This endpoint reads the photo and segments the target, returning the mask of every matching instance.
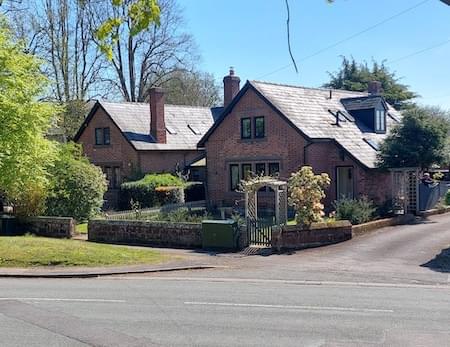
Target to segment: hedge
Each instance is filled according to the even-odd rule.
[[[184,192],[185,182],[181,179],[171,174],[148,174],[140,180],[132,182],[122,183],[119,198],[119,209],[127,210],[131,208],[130,204],[131,200],[140,204],[141,208],[145,208],[164,205],[171,203],[184,203]]]

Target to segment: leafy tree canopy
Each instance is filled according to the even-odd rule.
[[[179,70],[172,73],[166,82],[162,84],[166,92],[166,102],[169,104],[181,105],[200,106],[210,107],[218,105],[221,102],[220,89],[216,83],[213,75],[208,73],[198,72],[192,72],[184,70]]]
[[[127,25],[130,29],[130,33],[133,37],[146,29],[153,23],[159,25],[160,15],[160,9],[157,0],[111,0],[112,4],[117,10],[115,16],[107,19],[99,26],[96,32],[96,36],[100,43],[101,50],[105,53],[109,60],[112,60],[113,54],[113,50],[112,46],[117,42],[119,35],[120,27],[123,25]],[[123,6],[127,4],[125,13],[120,11]],[[87,0],[81,0],[82,2]]]
[[[380,150],[378,161],[378,165],[383,168],[406,167],[419,167],[423,169],[431,167],[434,164],[441,164],[448,156],[448,137],[450,129],[450,125],[449,120],[444,117],[445,113],[436,108],[422,107],[416,107],[404,111],[402,123],[395,127],[382,144]]]
[[[353,58],[349,59],[343,56],[341,67],[337,72],[329,73],[330,81],[324,84],[324,88],[329,88],[363,92],[368,90],[368,84],[372,81],[377,81],[381,82],[383,90],[383,95],[388,103],[392,105],[397,109],[403,109],[411,105],[411,100],[417,97],[417,94],[409,90],[409,87],[399,82],[401,80],[382,62],[381,64],[374,61],[370,67],[367,63],[357,63]]]
[[[54,150],[53,144],[44,137],[52,118],[57,112],[55,107],[38,99],[45,89],[47,81],[40,71],[40,61],[33,56],[24,52],[24,47],[13,40],[5,20],[0,18],[0,142],[0,189],[10,201],[17,206],[33,200],[30,195],[42,195],[47,183],[47,175],[46,170],[52,161]]]

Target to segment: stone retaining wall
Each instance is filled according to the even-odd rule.
[[[167,247],[184,248],[200,248],[202,245],[202,236],[201,238],[202,225],[198,223],[181,223],[159,222],[134,221],[128,220],[101,220],[97,219],[89,221],[88,228],[88,240],[98,242],[132,244],[138,244]]]
[[[306,230],[300,229],[300,226],[285,226],[278,230],[273,230],[272,235],[272,247],[278,250],[282,249],[287,250],[302,249],[304,248],[317,247],[342,242],[351,239],[352,235],[352,226],[350,222],[346,221],[338,221],[332,224],[322,223],[316,223]]]
[[[75,231],[75,222],[73,218],[65,217],[48,217],[41,216],[37,217],[28,218],[19,222],[18,230],[21,231],[34,234],[40,236],[56,238],[70,238],[74,235]]]

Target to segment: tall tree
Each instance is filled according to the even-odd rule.
[[[174,0],[162,0],[158,2],[161,13],[159,23],[149,22],[149,27],[144,27],[138,32],[134,31],[133,19],[128,13],[132,0],[124,0],[115,5],[108,3],[92,1],[88,3],[92,27],[101,28],[103,24],[111,18],[126,18],[113,27],[114,30],[110,57],[110,62],[113,72],[107,79],[116,90],[120,92],[126,101],[143,101],[147,99],[149,87],[162,85],[170,76],[173,72],[182,69],[191,70],[197,57],[192,36],[183,31],[183,19],[181,15],[181,11]],[[103,40],[98,40],[98,33],[95,41],[100,48],[104,46]]]
[[[172,73],[167,81],[161,85],[165,88],[166,94],[166,102],[170,104],[181,105],[201,106],[210,107],[215,106],[221,103],[220,88],[216,83],[213,75],[205,72],[191,72],[183,70],[179,70]]]
[[[444,118],[440,112],[434,108],[415,107],[404,111],[402,123],[393,129],[391,133],[381,145],[378,161],[379,166],[384,168],[405,167],[419,167],[423,169],[429,168],[434,164],[442,164],[448,157],[448,136],[450,129],[450,124],[448,119]]]
[[[46,73],[50,78],[52,82],[51,96],[64,103],[76,100],[85,100],[88,96],[103,95],[100,85],[102,73],[106,67],[104,59],[100,51],[91,39],[92,35],[87,9],[85,2],[77,0],[39,0],[27,10],[27,20],[32,24],[31,35],[37,35],[34,40],[33,52],[46,61]]]
[[[52,143],[45,139],[44,135],[56,110],[51,104],[38,101],[46,87],[46,80],[40,70],[40,61],[33,56],[24,52],[24,46],[14,41],[5,20],[0,18],[0,87],[1,91],[0,98],[0,189],[7,198],[19,207],[42,201],[47,181],[46,168],[51,162],[54,151]]]
[[[329,73],[330,81],[322,85],[326,88],[343,89],[353,91],[358,91],[363,92],[368,90],[368,85],[370,81],[378,81],[382,83],[383,90],[383,94],[386,100],[397,109],[403,109],[412,105],[412,100],[419,95],[409,90],[408,86],[400,83],[400,79],[383,63],[373,62],[371,67],[366,62],[362,63],[357,63],[353,58],[349,59],[343,56],[341,67],[337,72]]]

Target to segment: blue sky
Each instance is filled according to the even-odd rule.
[[[319,86],[328,80],[328,71],[335,71],[340,65],[341,55],[352,56],[358,61],[387,60],[387,65],[401,77],[402,81],[422,96],[418,101],[424,104],[440,105],[445,108],[450,108],[450,6],[446,6],[437,0],[337,0],[331,5],[324,0],[290,0],[291,12],[291,46],[299,67],[298,75],[292,66],[278,71],[291,63],[286,43],[286,12],[284,0],[177,0],[184,11],[187,30],[193,34],[202,56],[199,68],[214,74],[218,81],[227,73],[229,66],[234,66],[241,80],[254,79],[314,87]],[[308,59],[304,58],[385,20],[388,20],[377,27]],[[411,55],[422,50],[427,50],[419,54]],[[407,10],[418,4],[416,8]]]

